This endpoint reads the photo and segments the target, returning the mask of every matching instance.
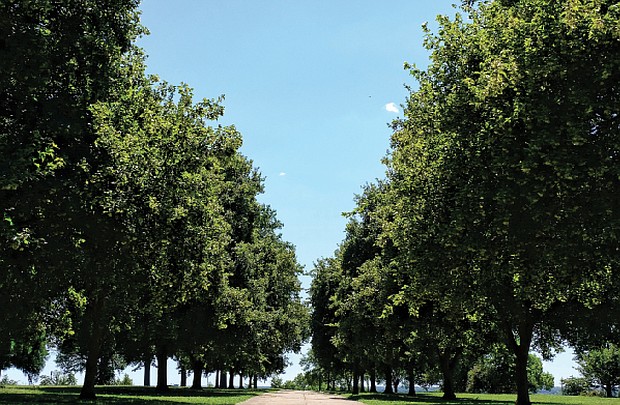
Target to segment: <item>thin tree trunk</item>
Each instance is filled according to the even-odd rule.
[[[384,393],[387,394],[392,394],[394,393],[392,385],[392,370],[390,366],[386,366],[385,371],[385,386]]]
[[[239,374],[239,389],[244,389],[243,382],[243,374],[241,371]]]
[[[416,395],[415,386],[415,374],[413,368],[409,368],[408,373],[408,378],[409,386],[408,395],[410,396],[414,396]]]
[[[149,388],[150,384],[150,378],[151,356],[149,355],[145,357],[144,364],[144,386]]]
[[[225,371],[224,370],[220,370],[220,388],[222,389],[226,389],[227,387],[227,375]]]
[[[359,394],[359,376],[358,367],[359,366],[355,365],[353,371],[352,376],[353,374],[352,394]]]
[[[508,324],[504,324],[504,329],[507,334],[508,344],[515,355],[517,398],[515,405],[531,405],[529,394],[529,388],[527,372],[527,361],[529,356],[529,352],[533,331],[533,324],[527,319],[518,326],[518,336],[515,336],[512,326]]]
[[[88,351],[85,369],[84,383],[81,390],[79,398],[82,399],[91,400],[96,398],[95,390],[95,384],[97,376],[99,356],[100,356],[103,339],[104,330],[103,321],[104,317],[102,316],[103,308],[103,302],[95,298],[91,305],[87,306],[86,310],[85,317],[92,320],[91,331],[88,341]]]
[[[400,380],[401,379],[396,378],[396,380],[395,378],[393,382],[394,384],[394,393],[398,394],[398,388]]]
[[[214,388],[219,388],[220,378],[220,372],[221,371],[217,370],[215,372],[215,379]]]
[[[378,392],[377,391],[376,386],[376,370],[374,366],[373,367],[370,372],[370,387],[369,392],[374,393]]]
[[[181,368],[180,371],[180,386],[182,387],[186,387],[187,385],[187,371],[183,368]]]
[[[258,389],[257,382],[258,384],[258,376],[256,375],[254,375],[253,380],[254,389]]]
[[[168,391],[167,372],[167,362],[168,358],[166,346],[158,346],[156,355],[157,363],[157,382],[156,389],[159,391]]]
[[[613,385],[610,383],[606,383],[608,384],[604,384],[605,389],[606,393],[606,396],[609,398],[613,397]]]
[[[234,371],[235,370],[231,369],[229,375],[228,389],[234,389]]]
[[[365,392],[365,374],[364,370],[361,370],[360,375],[360,388],[359,386],[360,392]]]

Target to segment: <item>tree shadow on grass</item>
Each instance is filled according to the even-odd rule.
[[[154,388],[144,387],[96,387],[97,400],[83,401],[79,400],[80,386],[76,387],[31,387],[6,391],[0,390],[0,404],[52,404],[81,403],[90,404],[95,403],[118,404],[146,404],[150,405],[165,404],[199,403],[197,400],[201,397],[205,399],[205,403],[235,403],[235,398],[242,400],[248,397],[259,395],[267,391],[243,390],[239,389],[229,390],[210,389],[196,390],[184,388],[172,388],[164,392],[158,391]],[[182,400],[187,397],[187,401]]]
[[[422,404],[462,405],[514,405],[514,401],[506,400],[493,400],[473,398],[459,398],[452,400],[445,400],[438,396],[434,396],[422,394],[418,394],[415,396],[400,395],[392,394],[384,394],[379,393],[375,394],[350,395],[349,399],[359,401],[373,401],[377,403],[385,402],[387,404],[397,402],[401,403]]]

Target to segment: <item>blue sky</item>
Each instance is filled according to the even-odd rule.
[[[318,258],[331,256],[344,236],[345,220],[341,214],[352,209],[354,196],[364,184],[383,177],[385,168],[380,161],[388,149],[390,132],[388,124],[403,113],[401,106],[408,96],[404,84],[414,85],[414,81],[403,68],[405,61],[424,67],[428,62],[428,52],[424,49],[422,24],[428,22],[431,29],[436,28],[435,17],[439,14],[455,15],[456,11],[451,0],[424,1],[420,0],[371,1],[365,0],[268,0],[260,1],[238,0],[220,1],[186,0],[180,3],[161,0],[145,0],[142,5],[142,21],[152,33],[140,41],[148,56],[148,71],[172,83],[185,82],[195,89],[195,96],[212,98],[224,93],[226,110],[222,123],[235,125],[244,136],[243,153],[252,159],[265,177],[265,193],[260,199],[273,207],[284,224],[283,237],[297,246],[298,259],[309,271]],[[559,378],[575,374],[570,351],[559,356],[553,364],[544,364],[554,375],[559,386]],[[300,371],[296,364],[287,370],[284,379],[291,379]],[[308,287],[310,281],[305,277],[303,286]]]
[[[455,15],[451,0],[424,1],[420,0],[370,1],[366,0],[224,0],[142,0],[142,22],[152,33],[138,42],[148,56],[148,71],[173,84],[186,83],[195,89],[196,98],[224,96],[225,115],[220,124],[234,124],[244,137],[243,153],[253,160],[265,178],[265,194],[259,198],[275,209],[284,225],[283,238],[296,245],[299,261],[309,270],[318,258],[331,256],[344,235],[345,220],[341,214],[354,208],[353,198],[365,183],[384,176],[384,168],[380,161],[388,149],[390,132],[387,124],[401,115],[407,92],[403,84],[415,84],[403,67],[405,61],[424,67],[429,55],[423,47],[422,23],[427,22],[433,29],[436,14]],[[568,354],[548,368],[558,379],[575,373]],[[292,366],[283,378],[291,379],[300,371],[298,366]],[[140,371],[134,378],[134,383],[141,383]],[[304,286],[309,287],[309,279],[304,277]],[[171,383],[178,382],[178,377],[171,377]]]
[[[379,161],[388,149],[390,131],[387,124],[398,115],[407,94],[403,84],[413,82],[403,67],[404,60],[425,65],[428,53],[422,47],[422,22],[433,21],[437,13],[456,13],[450,1],[398,1],[394,2],[313,0],[309,1],[183,1],[145,0],[142,6],[142,21],[152,33],[139,42],[148,55],[147,65],[149,71],[172,83],[186,82],[195,89],[195,96],[212,98],[224,93],[226,110],[222,123],[235,125],[244,136],[243,153],[252,159],[265,177],[266,192],[260,199],[274,208],[285,225],[284,238],[295,244],[300,262],[309,270],[316,259],[331,255],[343,237],[344,223],[341,213],[353,209],[353,195],[360,192],[362,184],[383,176],[384,168]],[[392,111],[387,111],[385,105],[394,103]]]

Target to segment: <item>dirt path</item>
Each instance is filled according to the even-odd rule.
[[[299,391],[281,390],[283,391],[271,392],[255,397],[243,402],[238,405],[266,405],[268,404],[281,405],[362,405],[362,403],[345,399],[337,395],[331,395],[308,391]]]

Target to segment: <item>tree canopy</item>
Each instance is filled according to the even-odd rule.
[[[0,127],[0,202],[2,214],[0,260],[0,302],[7,308],[0,321],[0,368],[15,366],[36,375],[43,365],[46,345],[58,349],[67,372],[86,371],[81,398],[93,398],[95,384],[114,381],[114,368],[132,362],[142,362],[148,371],[153,356],[159,361],[158,388],[167,389],[165,364],[172,355],[200,376],[203,371],[219,370],[265,377],[284,368],[286,351],[299,351],[307,333],[307,311],[301,300],[298,276],[301,272],[293,246],[282,239],[275,211],[257,201],[264,181],[250,159],[241,154],[242,137],[235,127],[216,124],[224,112],[223,97],[195,102],[189,85],[173,85],[145,72],[144,56],[134,40],[146,31],[139,23],[136,1],[34,2],[15,0],[0,5],[0,102],[3,106]]]
[[[356,221],[348,225],[347,235],[336,257],[343,257],[340,283],[346,288],[345,300],[334,294],[329,306],[344,306],[381,279],[378,273],[364,280],[365,269],[377,262],[372,252],[383,247],[383,265],[394,284],[371,295],[378,300],[372,318],[384,320],[406,309],[391,332],[382,332],[383,340],[393,337],[397,343],[411,342],[414,346],[396,350],[392,368],[399,368],[418,346],[440,348],[435,365],[442,365],[445,397],[453,397],[453,386],[461,381],[458,363],[480,355],[475,343],[496,342],[505,344],[515,358],[514,376],[518,404],[529,404],[528,360],[530,350],[536,350],[548,359],[571,334],[570,330],[593,312],[615,308],[618,262],[619,128],[619,8],[612,1],[519,0],[467,2],[454,18],[440,16],[438,33],[427,32],[425,46],[430,52],[430,65],[424,70],[405,64],[418,84],[410,87],[403,118],[394,122],[382,201],[371,213],[382,225],[373,242],[362,239]],[[356,253],[346,260],[352,240],[359,240],[358,245],[370,258]],[[609,330],[609,320],[600,318],[594,329]],[[331,323],[342,327],[350,317],[341,312],[345,319]],[[359,280],[359,290],[349,290]]]

